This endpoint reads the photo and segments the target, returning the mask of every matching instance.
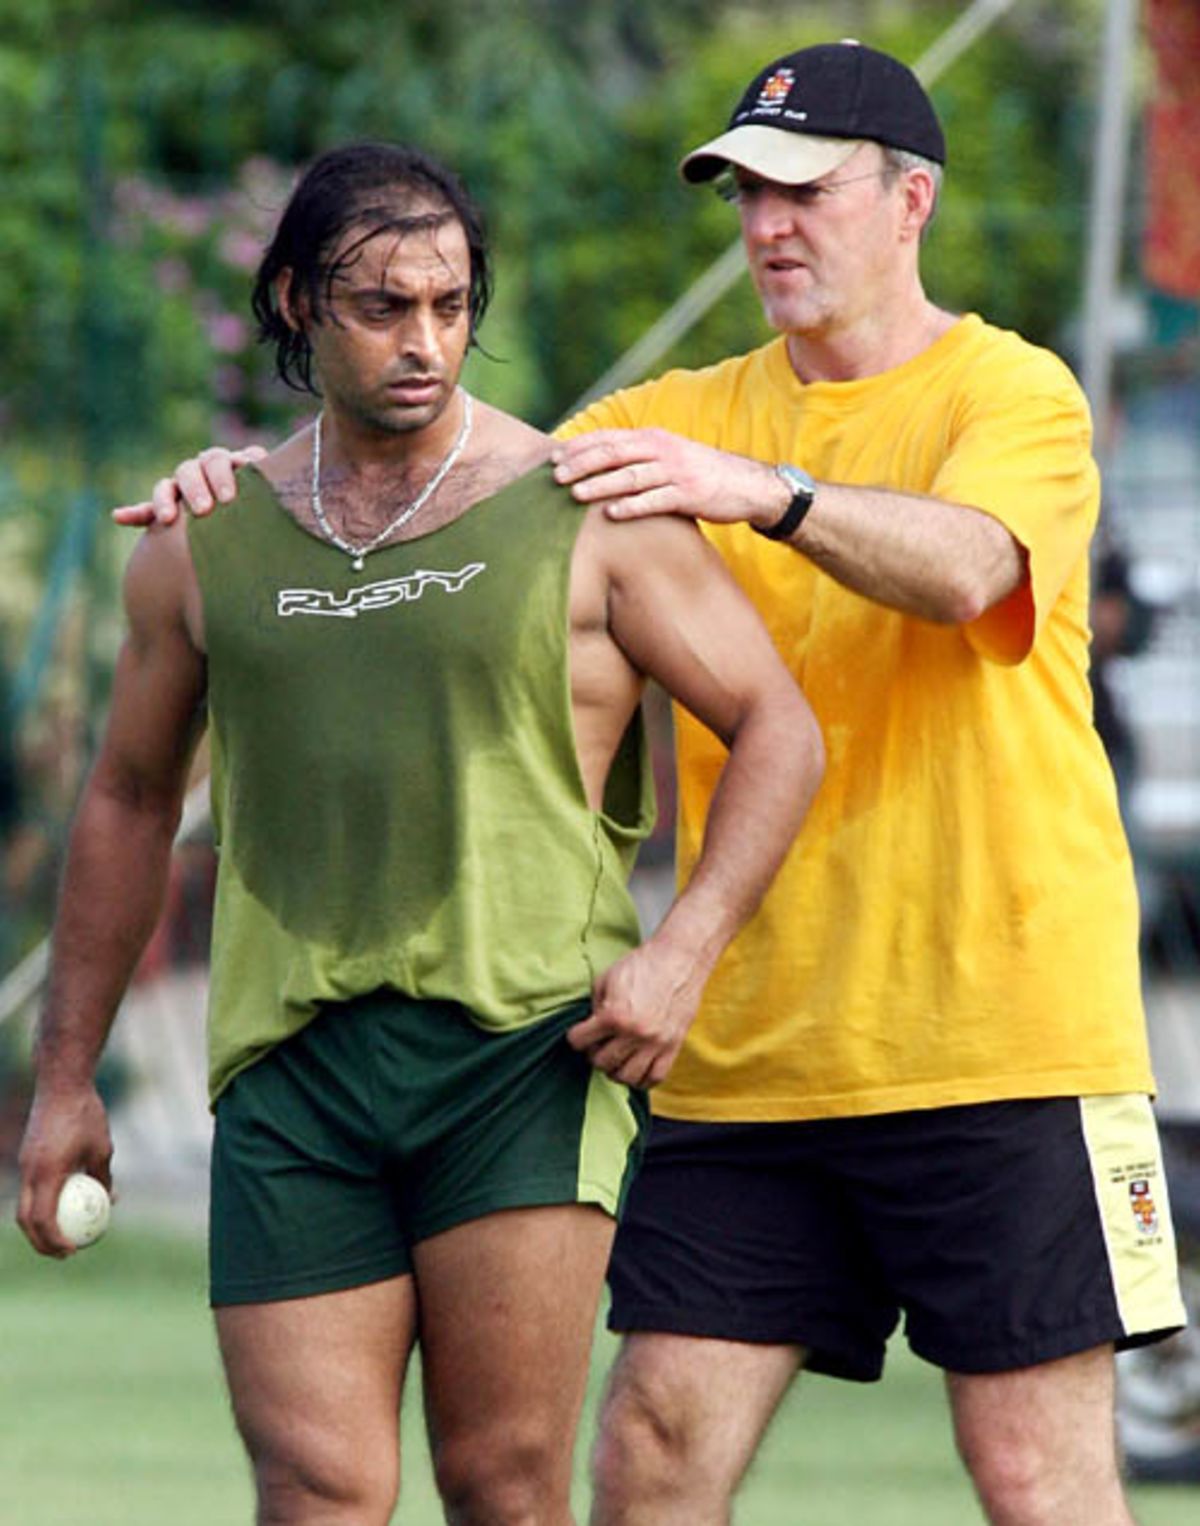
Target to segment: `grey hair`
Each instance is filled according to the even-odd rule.
[[[933,182],[934,194],[930,213],[921,231],[921,238],[925,237],[937,211],[944,175],[944,167],[935,161],[911,151],[880,144],[886,169],[894,175],[917,169],[926,170]]]

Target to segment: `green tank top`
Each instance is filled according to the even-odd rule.
[[[435,533],[376,551],[356,574],[347,556],[297,526],[259,472],[245,471],[237,503],[189,525],[190,547],[203,599],[207,643],[213,803],[219,853],[210,996],[210,1092],[214,1099],[236,1073],[307,1022],[322,1002],[340,1002],[380,988],[463,1004],[488,1029],[516,1028],[588,993],[595,976],[639,941],[638,917],[626,885],[638,844],[653,824],[653,788],[639,714],[631,723],[610,772],[603,811],[586,802],[575,746],[569,683],[568,588],[572,551],[583,517],[544,467],[512,484]]]

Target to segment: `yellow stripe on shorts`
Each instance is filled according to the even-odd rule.
[[[1184,1325],[1186,1318],[1179,1287],[1175,1239],[1158,1136],[1149,1098],[1140,1094],[1123,1094],[1080,1098],[1083,1134],[1088,1152],[1120,1317],[1127,1337]]]
[[[591,1076],[588,1090],[580,1151],[577,1196],[577,1201],[597,1203],[614,1217],[618,1212],[630,1152],[638,1133],[638,1124],[627,1088],[596,1069]]]

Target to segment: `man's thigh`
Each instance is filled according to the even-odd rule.
[[[599,1302],[615,1224],[609,1215],[590,1205],[565,1205],[505,1211],[479,1218],[420,1242],[414,1249],[426,1407],[439,1479],[445,1484],[446,1474],[503,1469],[505,1454],[515,1450],[546,1473],[548,1486],[568,1488],[575,1432],[583,1400]]]
[[[400,1277],[349,1290],[314,1297],[217,1308],[215,1314],[220,1347],[237,1424],[252,1459],[261,1496],[312,1495],[356,1506],[364,1521],[388,1518],[398,1483],[398,1417],[404,1377],[416,1333],[416,1306],[412,1277]]]
[[[1034,1366],[1001,1373],[946,1375],[958,1449],[971,1474],[989,1521],[1053,1521],[1058,1526],[1127,1526],[1131,1519],[1123,1496],[1114,1425],[1114,1360],[1111,1346],[1105,1345]]]

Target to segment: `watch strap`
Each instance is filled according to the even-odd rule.
[[[812,477],[800,468],[785,462],[775,465],[775,473],[791,490],[792,498],[785,512],[775,524],[765,527],[754,525],[754,531],[768,539],[779,541],[788,540],[800,525],[810,509],[816,494],[816,485]]]

